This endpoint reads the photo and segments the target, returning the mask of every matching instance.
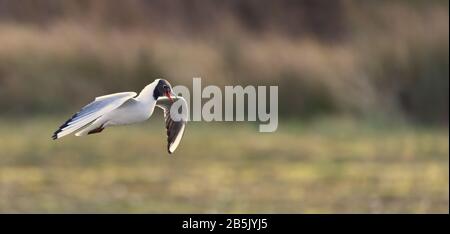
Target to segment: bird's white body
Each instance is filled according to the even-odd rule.
[[[76,134],[78,136],[85,135],[91,130],[97,128],[101,126],[104,128],[108,126],[121,125],[125,125],[137,123],[145,121],[149,119],[153,113],[157,100],[154,99],[151,91],[154,89],[155,81],[144,88],[138,96],[127,100],[119,107],[105,114],[99,118],[89,127],[81,131]],[[115,94],[110,95],[114,96]]]
[[[105,128],[109,126],[121,125],[125,125],[137,123],[145,121],[150,118],[153,112],[156,105],[156,100],[151,102],[144,102],[138,101],[134,98],[128,100],[118,108],[111,111],[102,116],[93,122],[90,126],[75,134],[76,136],[80,136],[85,135],[90,131],[99,127]]]
[[[169,126],[168,121],[171,104],[167,104],[167,99],[161,98],[155,99],[154,94],[156,87],[161,80],[158,79],[145,87],[138,95],[134,92],[126,92],[118,93],[97,97],[94,101],[83,108],[62,125],[53,135],[53,139],[57,139],[76,131],[76,136],[81,136],[93,133],[101,132],[105,128],[109,126],[122,125],[126,125],[145,121],[150,118],[156,106],[164,109],[166,118],[166,128],[168,128],[169,154],[175,150],[179,143],[183,134],[187,116],[183,117],[182,121],[176,121],[177,124],[173,125],[173,120]],[[186,105],[184,99],[180,97],[172,97],[178,100],[181,99],[184,105]]]
[[[102,122],[107,126],[110,125],[122,125],[135,123],[142,122],[150,118],[153,112],[156,105],[156,100],[151,103],[144,103],[137,101],[133,98],[128,101],[118,108],[103,116],[98,120]]]

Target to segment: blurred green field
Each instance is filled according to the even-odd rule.
[[[280,121],[278,132],[263,134],[257,132],[257,125],[246,123],[227,124],[215,123],[189,123],[183,142],[172,157],[167,154],[161,117],[153,119],[143,124],[107,129],[104,133],[81,138],[70,136],[57,141],[50,140],[51,133],[66,117],[35,117],[27,119],[0,119],[0,213],[22,212],[29,213],[41,212],[82,213],[100,212],[141,213],[201,213],[212,212],[239,213],[248,212],[281,213],[367,213],[449,213],[449,139],[448,128],[429,128],[413,127],[407,124],[357,121],[345,118],[324,119],[307,123]]]

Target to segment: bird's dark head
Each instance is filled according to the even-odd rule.
[[[166,80],[164,79],[160,79],[157,84],[154,90],[153,95],[154,99],[156,100],[160,97],[165,96],[169,98],[172,101],[171,95],[173,95],[172,87],[170,83]]]

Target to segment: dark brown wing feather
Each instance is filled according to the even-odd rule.
[[[165,123],[166,127],[167,141],[168,142],[167,149],[169,154],[172,154],[177,147],[181,140],[183,136],[186,123],[187,117],[182,118],[176,121],[171,118],[170,109],[172,104],[169,100],[164,98],[159,98],[157,104],[157,106],[164,110]],[[187,108],[186,104],[184,99],[178,97],[174,99],[174,102],[177,102],[178,100],[182,101],[183,108]],[[174,149],[171,149],[173,145]],[[178,143],[177,141],[178,138]]]

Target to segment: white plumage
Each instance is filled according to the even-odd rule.
[[[98,97],[92,102],[84,107],[63,124],[59,128],[51,137],[55,140],[67,135],[75,132],[76,137],[100,132],[107,127],[117,125],[123,125],[136,123],[145,121],[151,116],[154,110],[155,106],[157,106],[164,110],[168,141],[168,152],[173,153],[178,146],[183,135],[188,115],[186,102],[183,97],[178,97],[173,94],[171,85],[165,80],[161,79],[157,79],[142,90],[138,96],[136,92],[125,92],[112,94]],[[170,112],[172,106],[177,101],[186,111],[181,113],[181,118],[176,119],[172,119]]]

